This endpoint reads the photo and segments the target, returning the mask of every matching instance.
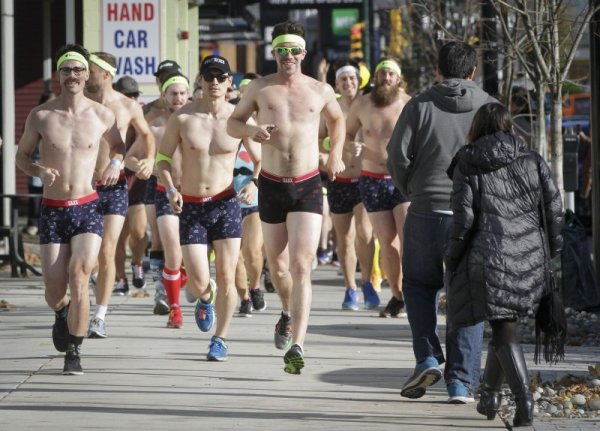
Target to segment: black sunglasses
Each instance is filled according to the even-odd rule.
[[[202,74],[203,79],[207,82],[211,82],[214,80],[212,79],[217,79],[217,83],[222,83],[226,81],[229,77],[229,75],[227,74],[217,75],[213,75],[213,74],[209,72],[204,72],[206,73]]]
[[[80,76],[85,70],[86,72],[86,68],[82,67],[68,67],[64,66],[59,68],[60,72],[66,76],[70,75],[72,73],[76,74],[74,75],[76,76]]]

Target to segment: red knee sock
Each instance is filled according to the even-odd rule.
[[[170,306],[176,305],[179,306],[179,302],[181,283],[181,277],[179,269],[171,270],[165,266],[162,273],[163,279],[163,284],[165,288],[167,294],[167,298]]]

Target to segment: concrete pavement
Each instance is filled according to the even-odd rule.
[[[0,430],[142,429],[147,430],[169,429],[322,430],[333,427],[345,430],[387,430],[506,429],[500,419],[488,421],[476,412],[474,404],[459,406],[446,404],[447,394],[442,382],[429,389],[426,396],[416,401],[399,397],[400,388],[415,367],[407,319],[380,319],[374,311],[347,312],[340,309],[343,293],[341,278],[333,267],[322,267],[314,272],[313,306],[305,349],[306,367],[300,377],[283,373],[283,352],[273,347],[273,330],[280,311],[280,304],[275,293],[265,294],[268,309],[249,318],[234,318],[228,340],[230,356],[228,362],[218,363],[205,361],[210,334],[200,333],[194,322],[192,304],[186,304],[183,293],[184,329],[166,329],[166,316],[152,315],[152,298],[113,297],[106,322],[109,339],[85,339],[82,350],[83,376],[62,376],[63,356],[54,350],[51,339],[53,315],[44,302],[41,278],[11,279],[7,271],[0,271],[0,298],[13,305],[13,309],[0,311]],[[542,371],[543,377],[565,370],[582,374],[597,357],[590,349],[567,350],[567,360],[558,367],[530,367]],[[533,429],[599,429],[599,421],[539,419]],[[389,299],[389,290],[383,290],[382,303]]]

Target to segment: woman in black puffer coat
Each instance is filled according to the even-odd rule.
[[[562,246],[561,232],[563,221],[562,198],[552,178],[549,167],[539,154],[525,149],[523,143],[514,134],[510,114],[503,105],[496,103],[482,106],[474,117],[469,136],[469,143],[458,152],[447,172],[453,180],[452,208],[454,216],[446,253],[445,263],[449,272],[448,301],[448,322],[450,329],[488,319],[492,327],[492,340],[489,346],[481,398],[476,410],[493,420],[500,403],[499,389],[505,377],[515,396],[517,407],[514,422],[515,426],[531,425],[533,401],[527,387],[527,367],[516,333],[517,317],[535,314],[543,292],[551,256],[557,255]],[[540,205],[542,192],[550,239],[545,239]]]

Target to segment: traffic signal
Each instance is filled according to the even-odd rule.
[[[352,25],[350,33],[350,58],[355,59],[364,59],[363,44],[363,31],[365,26],[364,22],[360,22]]]

